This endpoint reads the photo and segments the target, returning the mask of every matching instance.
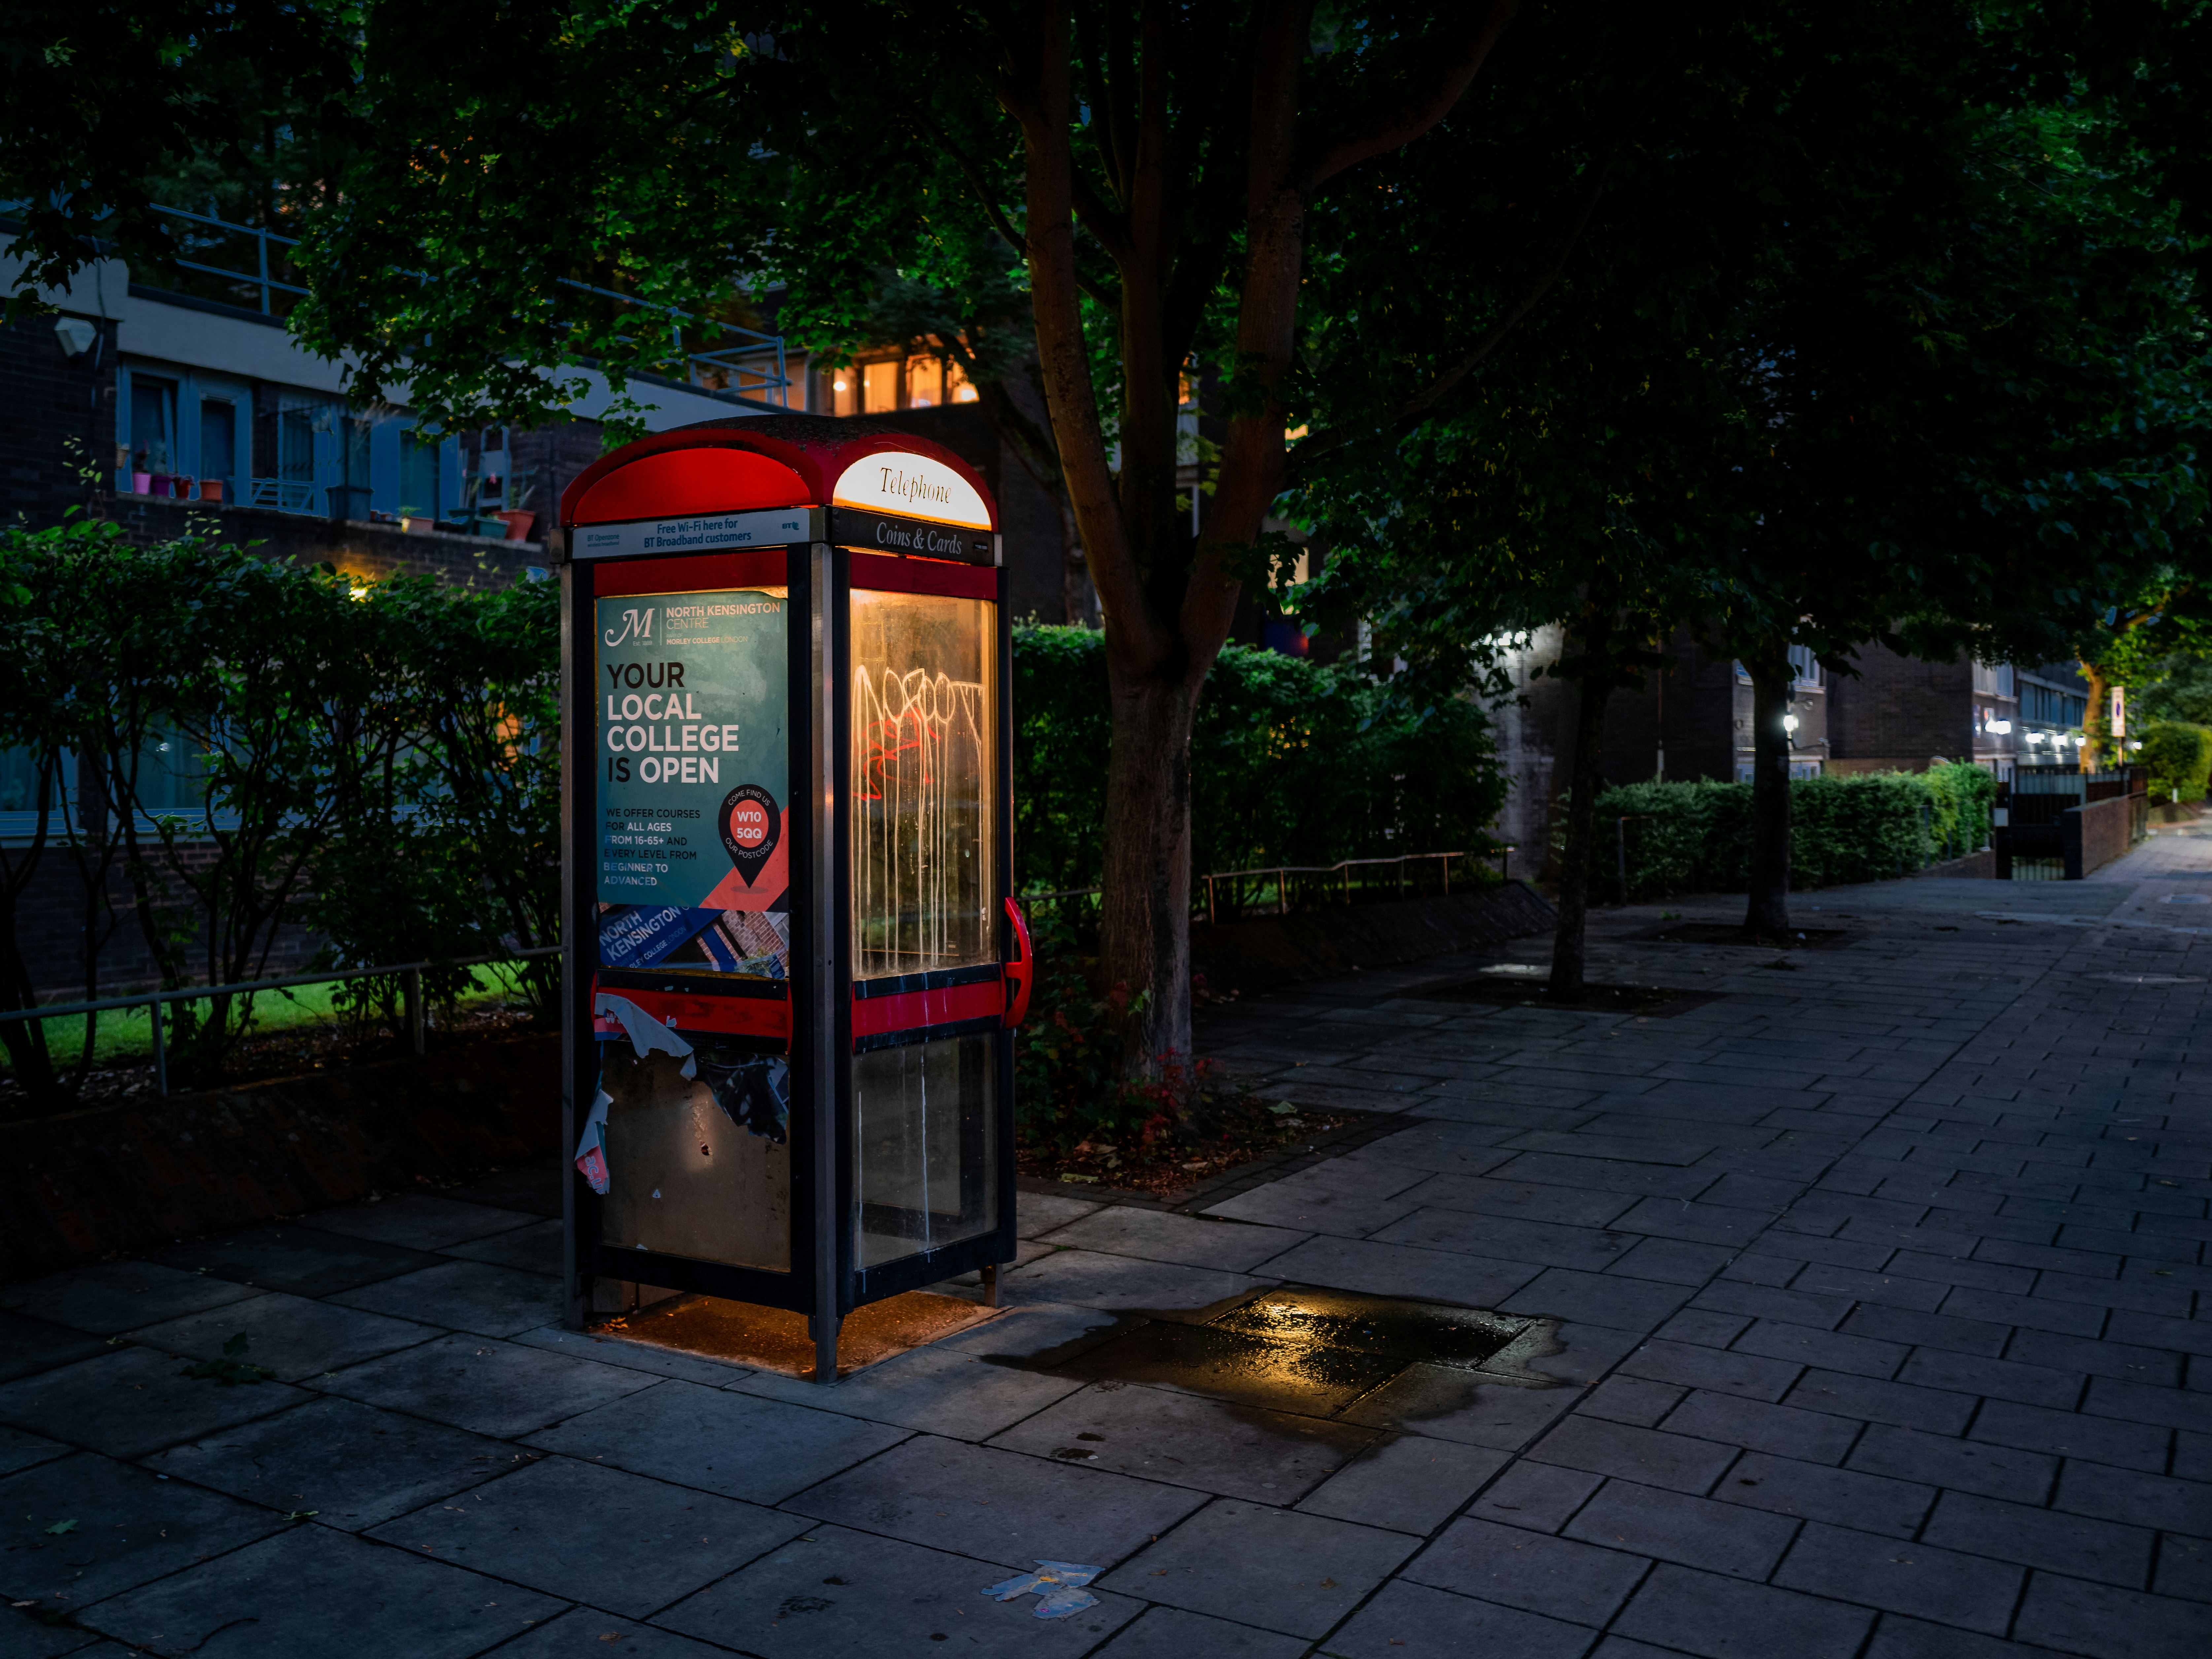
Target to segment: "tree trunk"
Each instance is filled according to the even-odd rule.
[[[1123,1064],[1136,1073],[1188,1047],[1189,742],[1196,700],[1235,615],[1240,562],[1257,544],[1281,485],[1285,456],[1282,386],[1292,364],[1307,198],[1335,173],[1415,139],[1449,112],[1513,15],[1516,0],[1491,0],[1486,10],[1455,16],[1437,33],[1431,65],[1330,144],[1300,147],[1299,82],[1310,47],[1311,0],[1293,0],[1253,14],[1249,83],[1233,75],[1244,125],[1244,268],[1237,281],[1235,398],[1212,507],[1194,543],[1174,502],[1177,453],[1176,384],[1204,310],[1197,297],[1221,280],[1203,261],[1181,268],[1191,247],[1190,173],[1197,153],[1184,143],[1171,106],[1172,14],[1158,7],[1140,8],[1133,54],[1114,96],[1096,100],[1085,118],[1106,161],[1103,195],[1086,172],[1080,187],[1070,149],[1073,97],[1069,9],[1056,4],[1003,14],[999,98],[1024,131],[1025,223],[1019,240],[1028,266],[1040,373],[1065,495],[1102,616],[1113,702],[1106,823],[1100,980],[1146,994]],[[1117,456],[1109,462],[1084,319],[1087,279],[1076,260],[1077,216],[1116,266],[1121,379]]]
[[[2084,661],[2079,665],[2088,687],[2083,730],[2086,740],[2078,751],[2080,770],[2086,774],[2099,770],[2112,744],[2110,712],[2112,694],[2111,682],[2106,669]]]
[[[1790,705],[1791,670],[1785,658],[1747,661],[1753,685],[1753,848],[1749,896],[1744,926],[1755,938],[1781,939],[1790,930],[1789,896],[1792,842],[1789,732],[1784,723]]]
[[[1566,842],[1563,854],[1553,955],[1547,993],[1554,1001],[1580,997],[1585,985],[1587,908],[1595,853],[1596,824],[1595,803],[1601,781],[1605,710],[1613,688],[1609,675],[1595,669],[1581,678],[1571,776]]]
[[[1112,735],[1103,842],[1101,989],[1148,994],[1127,1023],[1124,1069],[1132,1073],[1153,1070],[1163,1055],[1188,1054],[1191,1043],[1188,924],[1191,884],[1190,748],[1199,684],[1128,677],[1109,656]]]

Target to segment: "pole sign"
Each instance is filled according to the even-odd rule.
[[[599,715],[599,963],[608,968],[680,967],[777,979],[789,978],[787,596],[780,589],[725,590],[600,598],[596,603],[594,702]]]

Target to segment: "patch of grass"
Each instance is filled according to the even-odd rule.
[[[58,1066],[74,1066],[80,1054],[88,1018],[96,1020],[93,1065],[94,1068],[146,1062],[153,1054],[149,1011],[143,1006],[104,1011],[94,1016],[78,1014],[45,1020],[47,1046]],[[348,1024],[334,1006],[333,998],[343,981],[331,981],[254,994],[254,1034],[265,1036],[307,1029],[334,1033]],[[488,966],[471,971],[476,990],[463,992],[455,1002],[465,1011],[505,996],[507,991]],[[0,1078],[12,1073],[0,1054]]]

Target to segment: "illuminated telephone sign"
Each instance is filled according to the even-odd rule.
[[[614,1307],[610,1286],[645,1285],[799,1310],[812,1320],[818,1378],[834,1380],[837,1323],[857,1305],[1009,1261],[1014,1255],[1011,1033],[1025,1010],[1031,966],[1024,926],[1011,899],[1007,622],[996,514],[976,476],[939,447],[794,416],[685,428],[615,450],[564,492],[568,701],[565,864],[569,889],[565,1128],[576,1167],[569,1215],[569,1322]]]

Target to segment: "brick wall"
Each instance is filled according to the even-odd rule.
[[[76,1000],[86,996],[85,955],[87,892],[83,874],[64,850],[50,846],[17,903],[17,939],[41,1000]],[[159,985],[160,971],[145,941],[131,884],[118,869],[107,876],[104,902],[94,904],[94,927],[102,940],[98,960],[98,994],[105,997]],[[323,942],[301,927],[281,928],[264,972],[275,976],[303,971]],[[179,848],[179,860],[186,868],[203,869],[214,861],[215,848],[204,843]],[[191,977],[205,980],[205,957],[186,953]],[[149,856],[159,859],[158,848],[149,848]]]
[[[2079,879],[2126,854],[2131,845],[2135,799],[2127,795],[2089,803],[2065,812],[2062,817],[2068,879]]]
[[[1603,775],[1611,784],[1642,781],[1653,777],[1663,730],[1667,778],[1675,781],[1735,779],[1736,690],[1732,661],[1711,659],[1685,631],[1679,631],[1667,647],[1675,665],[1663,674],[1648,674],[1644,689],[1617,691],[1608,705],[1604,748]]]
[[[510,428],[507,437],[509,453],[508,466],[514,473],[531,472],[527,492],[518,506],[538,515],[530,534],[551,547],[558,536],[559,502],[562,493],[578,475],[599,459],[604,452],[604,431],[596,422],[574,421],[556,423],[532,430]],[[531,562],[545,564],[544,558],[534,558]]]
[[[66,507],[84,499],[82,489],[71,468],[70,438],[78,441],[84,459],[105,469],[112,465],[116,394],[116,324],[95,319],[96,343],[75,358],[64,356],[55,330],[56,318],[33,317],[0,326],[0,384],[8,389],[0,404],[0,522],[25,519],[35,528],[58,522]]]
[[[1829,682],[1829,734],[1838,773],[1881,769],[1924,770],[1936,756],[1954,760],[1970,758],[1973,751],[1972,667],[1966,658],[1942,664],[1902,657],[1875,644],[1857,653],[1856,675],[1832,674]]]

